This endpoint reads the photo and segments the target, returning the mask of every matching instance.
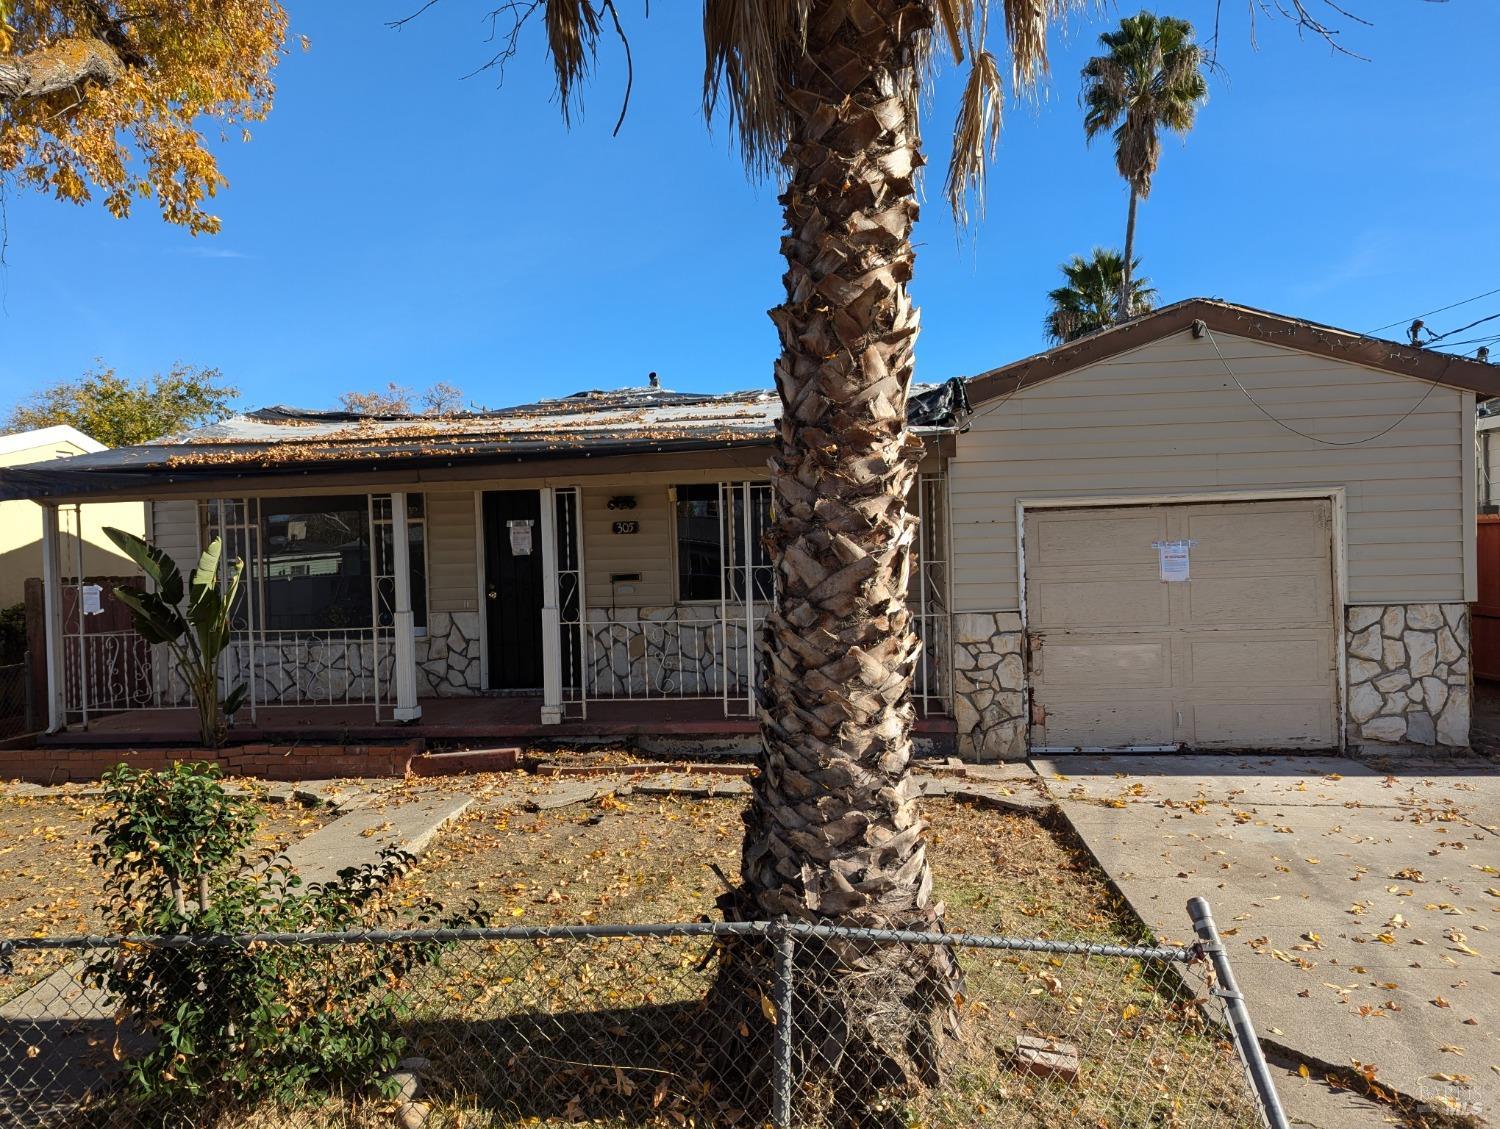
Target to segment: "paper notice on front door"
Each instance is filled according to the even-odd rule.
[[[1164,582],[1184,582],[1190,579],[1190,548],[1193,542],[1188,540],[1153,542],[1159,553],[1159,562],[1160,580]]]
[[[528,556],[532,554],[532,522],[528,520],[513,520],[508,522],[509,535],[511,551],[513,556]]]

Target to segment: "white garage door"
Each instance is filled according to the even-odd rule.
[[[1337,656],[1331,556],[1331,503],[1325,499],[1266,502],[1027,511],[1024,535],[1033,714],[1032,745],[1051,749],[1186,745],[1201,748],[1324,748],[1337,744]],[[1164,581],[1158,543],[1188,541],[1188,580]]]

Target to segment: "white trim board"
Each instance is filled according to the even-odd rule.
[[[1462,475],[1463,601],[1474,604],[1478,599],[1477,526],[1478,491],[1477,474],[1477,435],[1467,432],[1467,422],[1475,419],[1476,401],[1474,393],[1465,391],[1460,416],[1464,426],[1460,436]]]

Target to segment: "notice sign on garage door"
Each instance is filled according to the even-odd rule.
[[[1189,580],[1190,572],[1190,548],[1195,542],[1191,540],[1155,541],[1152,546],[1158,550],[1159,558],[1160,579],[1164,582],[1184,582]]]

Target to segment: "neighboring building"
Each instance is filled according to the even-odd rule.
[[[1017,758],[1034,748],[1334,748],[1397,744],[1466,744],[1471,694],[1468,602],[1474,597],[1475,401],[1500,394],[1500,368],[1210,300],[1183,302],[978,377],[920,390],[911,420],[928,445],[912,504],[924,521],[910,598],[926,648],[914,694],[920,731],[978,759]],[[62,467],[0,472],[0,495],[93,506],[104,498],[153,499],[153,536],[186,565],[216,531],[249,563],[247,593],[227,678],[251,682],[254,725],[300,725],[325,706],[442,729],[462,709],[473,733],[505,717],[582,733],[636,706],[645,726],[752,724],[758,629],[775,576],[759,538],[771,511],[766,465],[780,404],[773,392],[702,396],[649,388],[587,393],[518,408],[446,418],[372,417],[275,409],[239,416],[179,439],[83,457]],[[149,711],[180,705],[180,693],[159,670],[135,706]],[[80,719],[78,702],[55,701],[55,724]]]
[[[1486,414],[1479,417],[1477,421],[1476,442],[1477,500],[1479,512],[1485,514],[1500,513],[1500,414]]]
[[[42,576],[42,507],[28,500],[0,501],[0,606],[9,606],[23,602],[25,579]],[[102,531],[105,526],[115,526],[141,535],[145,529],[145,506],[138,501],[91,505],[84,511],[83,537],[81,541],[83,573],[87,576],[133,575],[138,571],[133,563],[117,551]],[[0,436],[0,468],[70,458],[106,451],[104,446],[68,424]],[[77,572],[77,555],[63,565],[69,576]]]

